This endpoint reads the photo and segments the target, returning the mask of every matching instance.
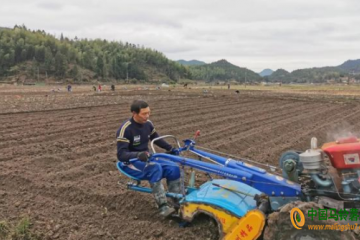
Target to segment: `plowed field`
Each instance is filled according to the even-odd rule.
[[[269,93],[260,91],[242,91],[239,97],[231,91],[214,91],[205,95],[199,90],[142,90],[95,93],[88,91],[81,91],[70,93],[49,93],[49,91],[21,91],[13,90],[0,92],[0,220],[14,222],[22,216],[29,216],[36,232],[40,232],[45,239],[211,239],[211,235],[204,230],[208,226],[198,225],[187,228],[180,228],[175,220],[163,220],[158,217],[152,196],[126,190],[124,183],[128,180],[120,175],[115,167],[116,159],[116,148],[115,133],[122,122],[130,117],[129,105],[135,99],[143,99],[149,102],[152,112],[151,119],[160,134],[172,134],[181,139],[192,137],[195,131],[200,129],[202,134],[198,141],[200,146],[265,163],[277,165],[278,158],[282,152],[290,149],[305,150],[310,144],[310,138],[316,136],[321,144],[350,132],[357,134],[360,127],[360,103],[356,100],[350,101],[337,97],[332,97]]]

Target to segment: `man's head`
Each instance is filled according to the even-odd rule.
[[[133,120],[134,118],[135,122],[142,124],[146,123],[149,118],[150,114],[150,109],[148,105],[145,101],[141,100],[135,100],[132,104],[130,109],[133,115]]]

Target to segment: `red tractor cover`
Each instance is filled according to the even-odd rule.
[[[354,137],[345,138],[339,139],[335,142],[326,143],[322,146],[322,150],[327,154],[330,159],[333,166],[337,169],[349,169],[360,168],[360,139]]]

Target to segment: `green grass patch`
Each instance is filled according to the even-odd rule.
[[[10,227],[8,223],[4,221],[0,221],[0,239],[7,239],[5,238],[9,235],[10,231]]]
[[[32,232],[32,225],[30,219],[27,217],[20,219],[15,225],[11,225],[11,224],[5,221],[0,221],[0,240],[41,240],[42,238],[37,234]]]

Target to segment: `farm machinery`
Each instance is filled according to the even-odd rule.
[[[222,157],[196,145],[196,138],[184,140],[182,146],[174,136],[167,135],[153,140],[151,144],[152,154],[149,161],[168,160],[179,164],[182,173],[181,182],[181,193],[167,193],[167,197],[180,200],[179,217],[187,222],[191,222],[198,214],[205,214],[216,220],[219,230],[220,239],[229,240],[259,239],[267,226],[267,218],[272,214],[278,212],[289,204],[312,203],[331,209],[360,209],[360,140],[355,137],[344,138],[337,141],[324,144],[321,148],[317,148],[317,138],[311,138],[311,147],[304,152],[294,151],[287,151],[279,158],[279,167],[266,165],[271,170],[267,171],[254,165],[260,163],[248,164],[253,160]],[[154,142],[161,138],[173,138],[179,146],[175,155],[164,153],[157,153],[154,148]],[[153,191],[149,188],[141,186],[141,181],[124,172],[122,163],[118,161],[117,166],[120,172],[132,179],[127,185],[128,189],[148,193]],[[199,187],[195,187],[195,170],[205,172],[210,179]],[[302,239],[302,230],[298,230],[291,226],[289,234],[287,238]],[[189,168],[188,186],[185,186],[184,166]],[[316,232],[314,236],[308,235],[303,239],[321,239]],[[197,159],[182,156],[189,152],[196,155]],[[221,179],[213,179],[211,175],[222,177]],[[287,222],[291,224],[289,214],[287,214]],[[276,170],[280,170],[281,174],[275,174]]]

